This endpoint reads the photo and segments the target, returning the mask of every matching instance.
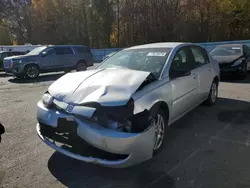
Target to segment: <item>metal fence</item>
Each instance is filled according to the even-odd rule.
[[[226,44],[244,44],[250,47],[250,40],[241,40],[237,41],[229,41],[217,42],[201,43],[196,43],[206,49],[209,52],[214,49],[217,45]],[[105,56],[113,52],[116,52],[123,49],[121,48],[112,48],[108,49],[93,49],[91,50],[93,54],[94,60],[94,61],[98,62],[102,61]]]

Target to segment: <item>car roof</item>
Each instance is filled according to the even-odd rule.
[[[154,43],[142,45],[134,46],[126,49],[129,50],[134,49],[149,48],[174,48],[181,45],[189,45],[193,43],[189,43],[173,42],[164,42],[160,43]]]
[[[88,49],[88,46],[84,45],[47,45],[47,47],[87,47]],[[46,45],[42,46],[45,47],[46,47]]]

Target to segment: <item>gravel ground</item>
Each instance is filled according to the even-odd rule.
[[[250,168],[249,170],[250,147],[250,78],[243,82],[229,81],[225,81],[221,82],[219,90],[219,98],[216,106],[213,107],[201,106],[196,109],[177,122],[168,129],[168,136],[165,142],[165,148],[158,156],[144,163],[125,169],[111,169],[83,163],[79,161],[68,158],[54,151],[44,144],[38,137],[35,130],[36,120],[36,104],[50,84],[61,76],[61,73],[43,75],[35,82],[17,81],[0,73],[0,102],[1,106],[0,115],[0,121],[6,126],[6,133],[3,137],[3,141],[0,145],[0,187],[69,187],[110,188],[127,187],[131,188],[144,187],[170,188],[174,187],[181,188],[191,187],[218,188],[228,187],[237,188],[250,187]]]

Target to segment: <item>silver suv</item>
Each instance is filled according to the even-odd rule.
[[[58,71],[62,71],[69,72],[73,70],[82,71],[86,70],[88,66],[93,66],[93,58],[92,54],[90,50],[87,46],[77,45],[58,45],[54,46],[51,45],[47,46],[42,46],[37,48],[33,50],[27,54],[22,56],[18,56],[10,57],[4,59],[4,69],[7,74],[11,74],[18,78],[34,78],[38,77],[40,73],[54,72]]]

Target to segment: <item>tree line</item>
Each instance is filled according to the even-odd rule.
[[[164,41],[208,42],[213,41],[236,40],[250,39],[250,0],[0,0],[0,45],[32,43],[33,44],[84,44],[94,48],[125,47],[139,44]]]

